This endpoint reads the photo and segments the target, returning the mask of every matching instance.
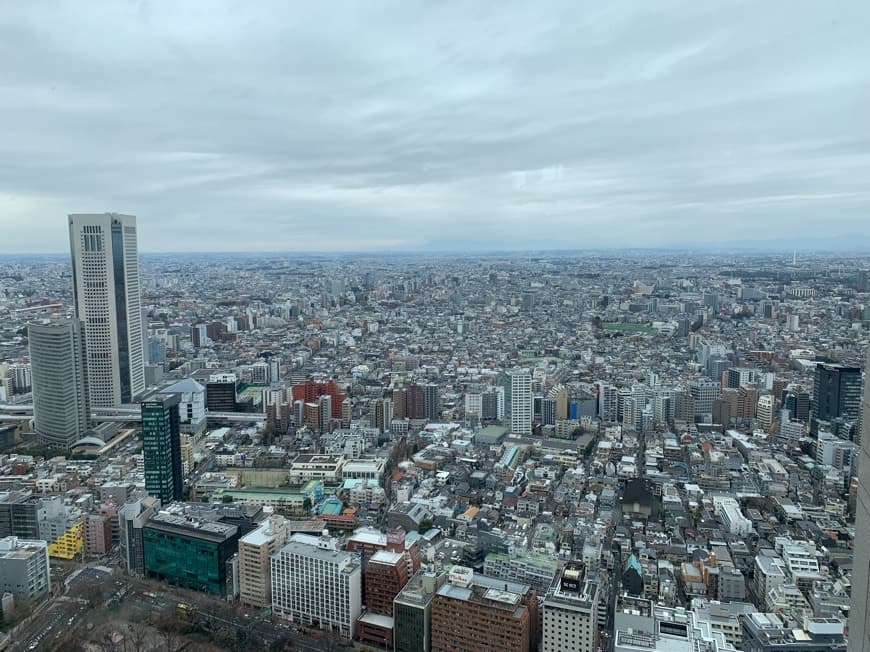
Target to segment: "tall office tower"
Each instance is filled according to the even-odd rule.
[[[865,380],[863,395],[862,434],[858,451],[858,481],[856,507],[856,529],[854,541],[850,620],[849,621],[849,652],[870,652],[870,584],[870,375]],[[870,347],[866,354],[865,368],[870,374]]]
[[[855,422],[858,418],[860,407],[861,379],[861,368],[836,364],[817,364],[814,379],[813,397],[810,415],[813,421],[831,421],[838,417],[842,417],[848,421]]]
[[[89,400],[84,335],[81,322],[74,319],[55,319],[44,323],[32,323],[28,325],[28,332],[33,380],[34,429],[44,444],[68,449],[84,436],[90,425],[90,404]]]
[[[342,638],[352,639],[356,631],[356,624],[361,611],[361,567],[358,556],[353,553],[338,551],[336,541],[327,536],[317,537],[294,533],[285,546],[271,557],[272,606],[274,615],[310,626],[315,624],[336,631]]]
[[[423,408],[425,419],[430,422],[435,422],[441,420],[439,386],[433,383],[429,383],[422,386],[424,407]]]
[[[183,499],[183,482],[180,440],[180,418],[179,414],[180,394],[161,395],[141,403],[141,409],[146,492],[152,496],[159,498],[163,505]]]
[[[515,371],[511,376],[511,433],[516,434],[531,434],[532,430],[533,402],[532,385],[532,379],[530,374],[524,371]]]
[[[134,401],[145,389],[143,334],[136,222],[133,216],[109,213],[105,214],[69,214],[69,230],[76,315],[84,324],[91,403],[95,406],[113,406]]]
[[[560,652],[567,650],[582,652],[593,652],[598,649],[598,613],[599,591],[598,583],[587,577],[582,563],[570,562],[556,578],[543,603],[543,639],[542,652]]]

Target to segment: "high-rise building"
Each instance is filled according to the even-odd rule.
[[[598,414],[602,422],[609,423],[618,421],[618,401],[619,392],[617,386],[602,382],[596,383],[596,389],[598,404]]]
[[[27,326],[33,374],[34,429],[44,444],[68,449],[85,435],[90,426],[90,408],[84,339],[81,322],[74,319],[56,319],[43,323],[32,323]]]
[[[858,481],[856,507],[856,529],[854,542],[853,566],[849,628],[849,652],[870,652],[870,574],[870,376],[865,381],[863,396],[862,430],[858,452]],[[867,349],[865,368],[870,372],[870,348]]]
[[[13,536],[0,539],[0,594],[11,593],[16,599],[34,600],[48,593],[51,587],[48,548],[47,542],[39,540],[23,540]]]
[[[764,430],[769,430],[774,420],[775,402],[772,394],[763,394],[758,398],[756,411],[759,424]]]
[[[435,422],[440,421],[441,417],[440,410],[440,399],[439,386],[433,383],[429,383],[422,386],[423,394],[424,410],[423,418],[430,422]]]
[[[179,412],[180,396],[177,394],[157,396],[141,403],[141,410],[146,491],[152,496],[159,498],[164,505],[183,499],[183,481],[180,442],[180,421]]]
[[[533,404],[532,377],[527,371],[517,371],[511,374],[511,433],[516,434],[531,434],[532,430]]]
[[[598,612],[599,590],[598,583],[586,577],[585,568],[581,563],[573,562],[564,568],[551,587],[543,604],[543,639],[542,652],[561,652],[565,650],[580,652],[593,652],[599,648],[598,633]]]
[[[810,415],[814,422],[821,420],[829,422],[838,417],[842,417],[848,421],[853,422],[857,421],[860,408],[861,392],[861,368],[835,364],[822,364],[817,365],[814,378],[813,396]]]
[[[69,228],[76,316],[84,324],[91,403],[95,406],[113,406],[134,401],[145,389],[143,333],[136,220],[133,216],[108,213],[104,214],[69,214]]]
[[[356,629],[356,623],[361,611],[361,568],[358,557],[353,553],[337,551],[336,541],[326,535],[319,537],[295,533],[283,548],[271,557],[273,615],[308,625],[318,624],[321,628],[333,630],[346,639],[353,639]]]
[[[286,542],[289,528],[285,518],[279,515],[271,515],[268,520],[239,540],[239,578],[240,600],[243,605],[258,608],[268,607],[272,602],[271,584],[271,558]]]

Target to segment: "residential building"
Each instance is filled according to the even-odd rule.
[[[258,608],[268,607],[272,602],[271,584],[271,558],[286,542],[288,535],[288,522],[281,515],[272,515],[256,529],[240,538],[238,547],[240,600],[243,605]]]
[[[532,433],[533,408],[532,379],[530,374],[525,371],[515,371],[511,376],[511,430],[512,434],[527,435]]]

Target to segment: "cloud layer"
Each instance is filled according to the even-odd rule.
[[[492,249],[694,245],[707,242],[868,235],[870,225],[870,39],[870,2],[764,2],[357,3],[78,1],[5,3],[0,20],[0,253],[66,250],[66,213],[111,210],[139,216],[141,249],[149,251]]]

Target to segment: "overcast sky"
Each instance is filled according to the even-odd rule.
[[[188,1],[0,1],[0,253],[68,251],[66,213],[115,211],[137,214],[142,251],[519,249],[689,245],[717,241],[870,237],[870,1],[636,2],[344,2]]]

